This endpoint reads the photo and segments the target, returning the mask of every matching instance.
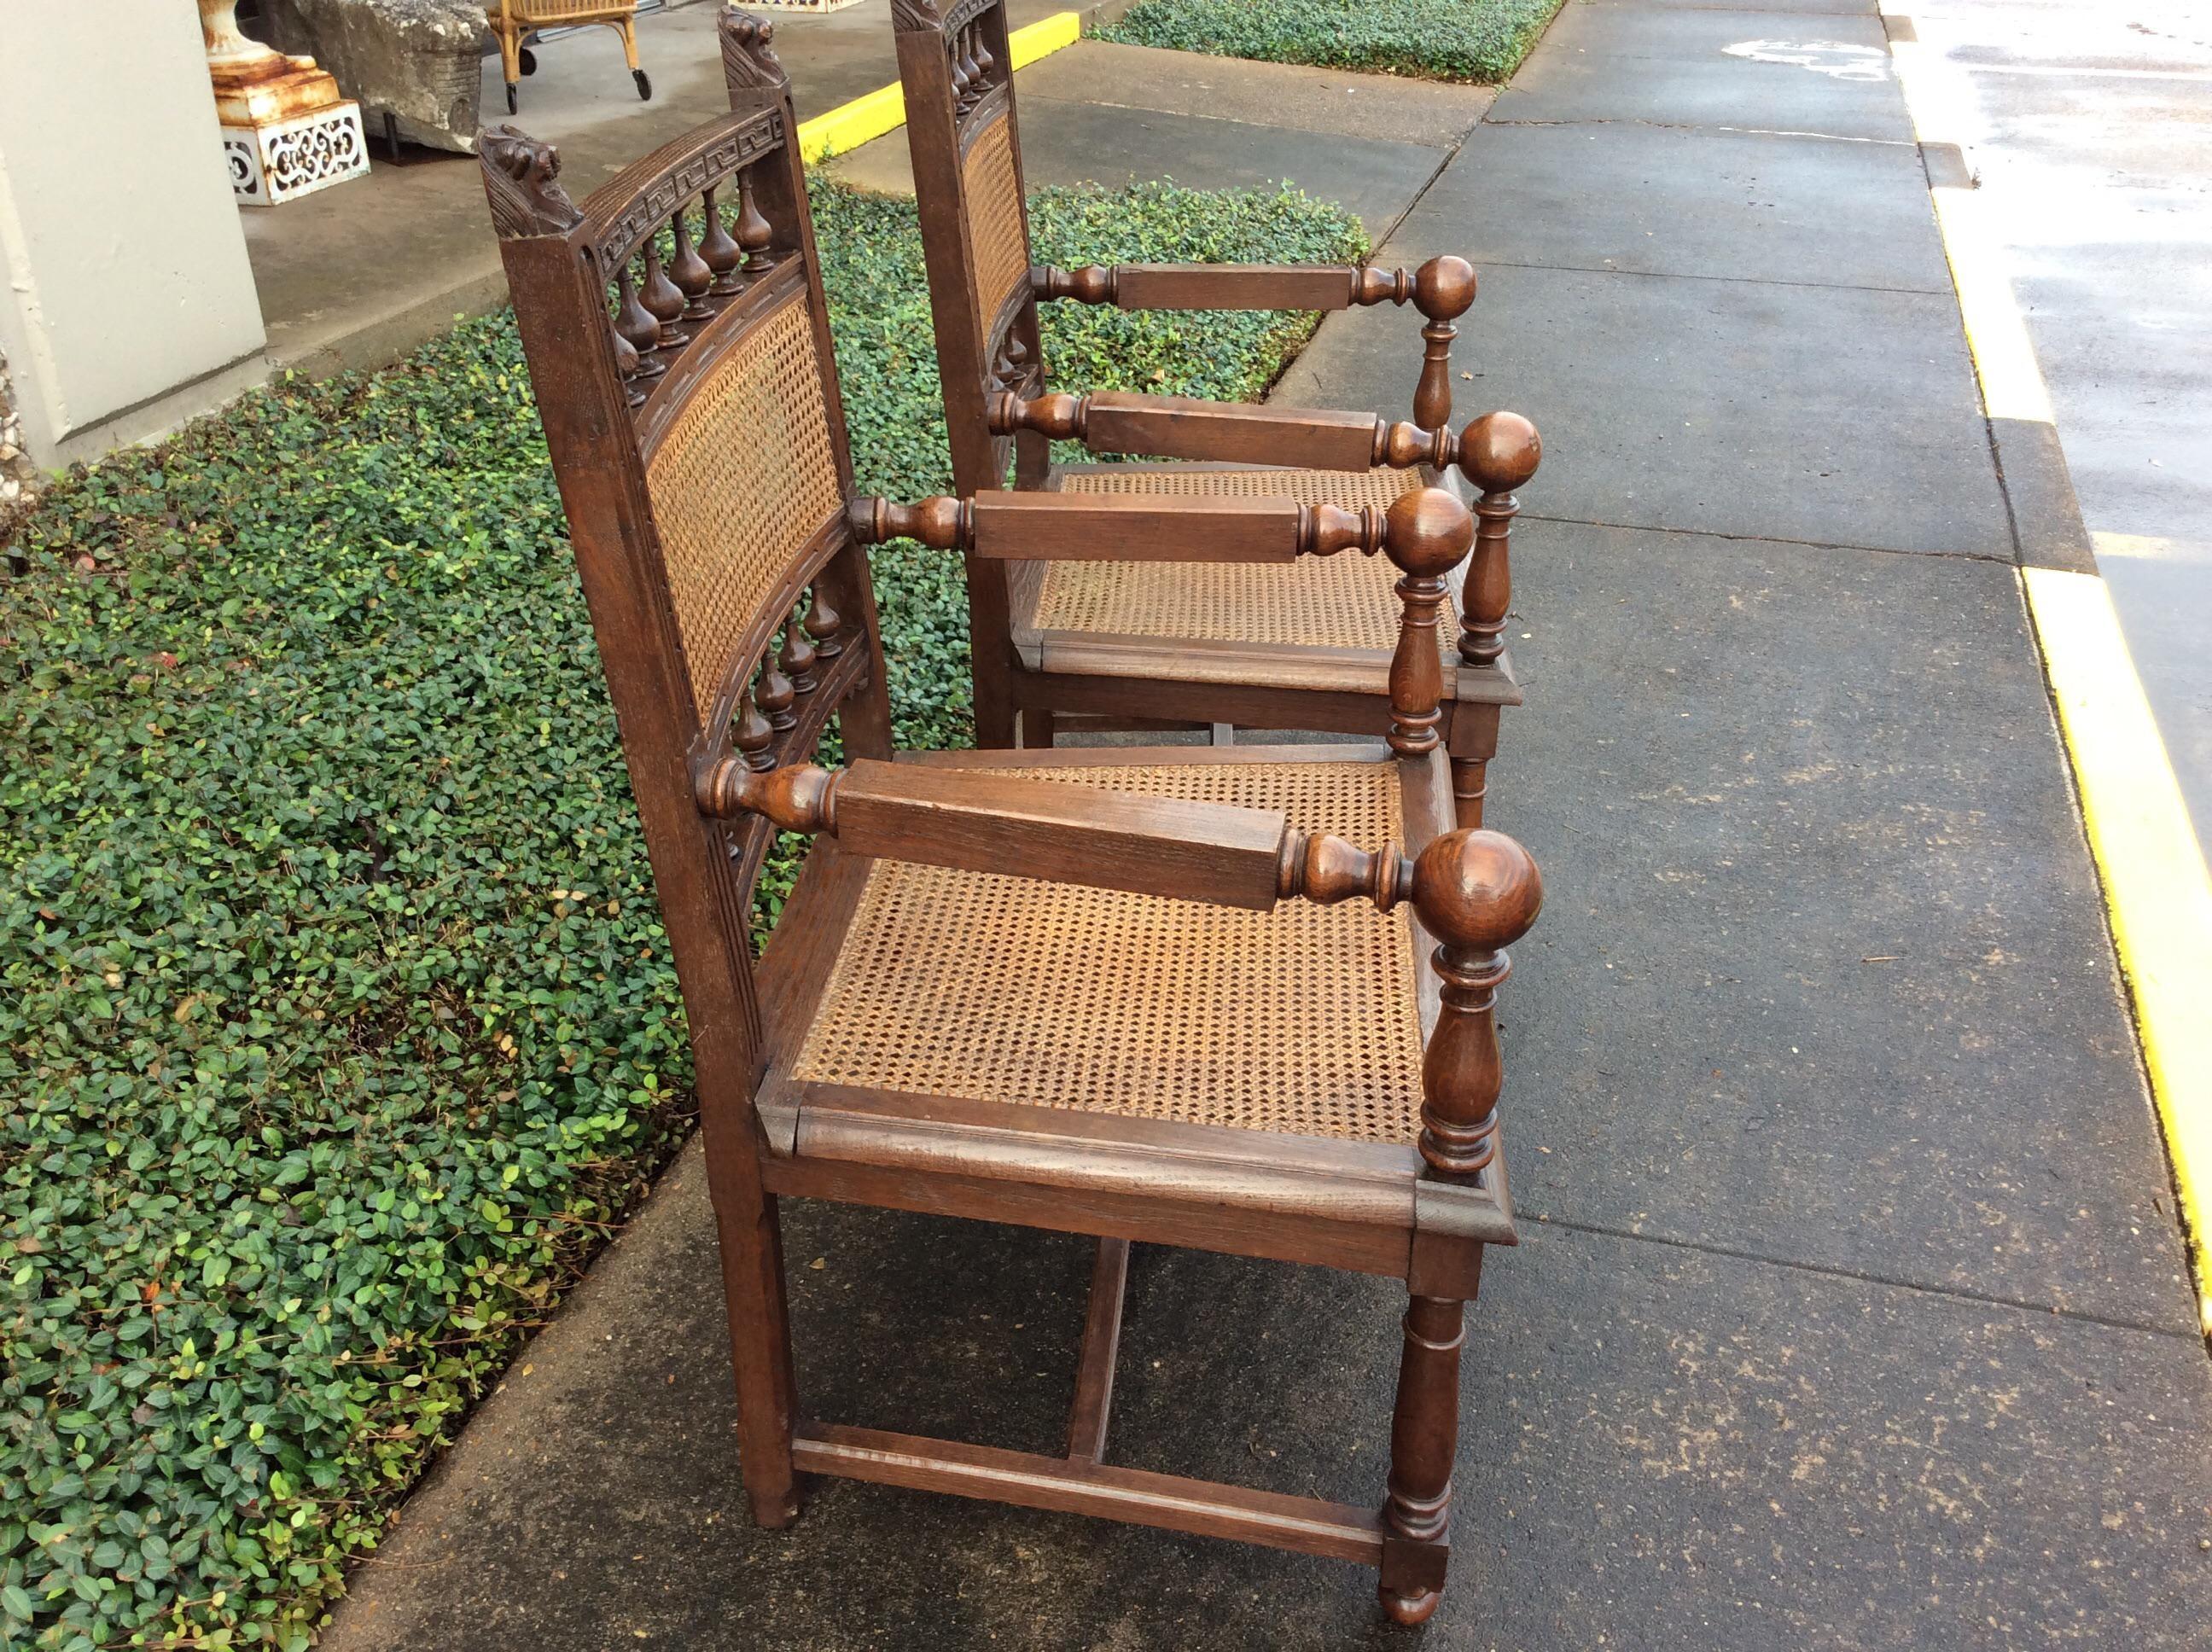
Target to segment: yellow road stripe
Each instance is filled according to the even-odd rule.
[[[1986,411],[1990,417],[2055,423],[2054,412],[2024,320],[1987,227],[1985,204],[1976,191],[1940,187],[1931,193]]]
[[[2212,1333],[2212,879],[2103,578],[2097,575],[2029,567],[2021,570],[2026,598],[2071,763],[2191,1248],[2202,1326]],[[1930,191],[1985,408],[1990,416],[2055,423],[2052,405],[1983,202],[1975,191],[1943,187]],[[1952,67],[1914,42],[1891,43],[1917,137],[1929,144],[1970,128],[1954,112],[1965,94]]]
[[[798,137],[802,159],[811,163],[848,151],[902,126],[905,114],[902,88],[893,82],[800,124]],[[1072,43],[1080,37],[1080,16],[1073,11],[1057,13],[1013,33],[1008,39],[1012,67],[1018,70]]]
[[[2103,879],[2115,938],[2134,1005],[2144,1058],[2195,1247],[2200,1315],[2212,1332],[2212,1259],[2204,1248],[2212,1197],[2212,884],[2205,861],[2103,580],[2096,575],[2031,568],[2022,570],[2028,602],[2080,789],[2089,840]]]

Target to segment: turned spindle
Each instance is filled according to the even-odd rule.
[[[1278,865],[1277,890],[1281,898],[1302,897],[1318,904],[1331,904],[1364,896],[1381,911],[1390,911],[1410,892],[1413,865],[1393,845],[1375,852],[1364,851],[1346,840],[1332,835],[1292,832],[1285,836]]]
[[[668,265],[668,274],[685,301],[679,316],[684,320],[695,322],[713,319],[714,310],[705,301],[712,284],[714,271],[694,246],[687,215],[681,209],[672,216],[673,249]]]
[[[697,250],[712,273],[709,291],[718,296],[731,296],[743,290],[745,282],[738,269],[743,252],[724,222],[716,199],[720,184],[707,187],[702,197],[703,223]]]
[[[618,330],[611,334],[618,372],[624,382],[624,397],[627,406],[641,406],[647,398],[635,381],[641,376],[642,359],[635,347]]]
[[[757,707],[752,689],[749,685],[742,695],[732,724],[732,739],[744,763],[754,770],[764,772],[775,767],[773,750],[775,729]]]
[[[980,87],[988,89],[993,82],[995,60],[988,50],[984,27],[979,21],[972,31],[972,60],[975,79]]]
[[[763,774],[739,758],[723,757],[700,776],[695,791],[698,806],[708,817],[727,820],[744,815],[758,815],[786,830],[836,835],[836,791],[842,772],[800,762]]]
[[[769,250],[773,239],[772,226],[760,210],[757,200],[758,187],[750,170],[741,177],[740,207],[734,235],[744,255],[742,269],[746,279],[756,279],[772,267],[774,261]]]
[[[657,319],[641,303],[632,265],[626,259],[618,274],[618,304],[614,323],[616,333],[631,346],[637,363],[630,370],[635,376],[650,379],[664,374],[666,365],[652,354],[660,343],[660,328]]]
[[[1458,331],[1455,323],[1470,307],[1477,293],[1477,277],[1471,264],[1453,256],[1425,261],[1414,274],[1413,301],[1425,319],[1424,361],[1413,403],[1414,423],[1431,431],[1447,426],[1452,412],[1450,350]]]
[[[1474,538],[1474,518],[1456,496],[1442,489],[1425,488],[1401,495],[1387,511],[1383,550],[1402,574],[1395,588],[1401,603],[1401,632],[1388,672],[1392,717],[1388,742],[1401,755],[1419,755],[1435,750],[1440,742],[1443,686],[1437,627],[1447,592],[1444,575],[1467,555]]]
[[[1330,556],[1350,549],[1370,556],[1382,549],[1386,532],[1386,513],[1373,507],[1346,507],[1322,504],[1301,507],[1298,513],[1296,548],[1299,555]]]
[[[824,660],[835,658],[843,651],[844,641],[841,635],[842,618],[825,599],[817,584],[811,590],[809,606],[803,622],[805,632],[813,645],[816,654]]]
[[[812,644],[798,622],[794,621],[785,625],[779,663],[797,695],[811,694],[817,687],[815,671],[817,654]]]
[[[1073,299],[1083,303],[1101,304],[1114,302],[1119,281],[1115,267],[1091,264],[1068,270],[1049,265],[1035,266],[1031,272],[1032,287],[1039,300]]]
[[[858,499],[848,510],[848,520],[856,538],[865,543],[879,544],[892,538],[910,538],[935,550],[966,550],[972,547],[974,537],[974,511],[971,502],[939,495],[911,503],[871,497]]]
[[[989,398],[988,414],[989,426],[993,434],[1011,435],[1027,430],[1055,440],[1082,440],[1089,417],[1089,398],[1058,392],[1030,400],[1008,392],[998,392]]]
[[[676,325],[685,307],[684,295],[669,277],[664,267],[655,238],[648,237],[644,246],[644,277],[639,290],[640,303],[658,322],[658,348],[665,351],[678,349],[690,342],[690,334]]]
[[[755,687],[756,703],[772,729],[781,733],[796,726],[795,702],[796,690],[793,682],[781,669],[773,658],[764,664]]]
[[[1413,863],[1410,895],[1425,928],[1439,941],[1432,958],[1442,983],[1439,1014],[1425,1052],[1419,1151],[1435,1173],[1452,1177],[1473,1176],[1484,1169],[1494,1157],[1503,1072],[1494,1018],[1495,991],[1510,970],[1504,948],[1528,931],[1540,908],[1544,890],[1534,859],[1512,839],[1488,830],[1456,829],[1433,841]]]

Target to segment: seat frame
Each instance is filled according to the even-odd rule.
[[[730,1326],[744,1480],[755,1521],[776,1527],[797,1516],[799,1471],[830,1473],[1244,1540],[1374,1565],[1389,1615],[1418,1623],[1435,1609],[1447,1564],[1462,1323],[1488,1246],[1515,1242],[1500,1147],[1494,993],[1542,897],[1534,863],[1509,838],[1453,826],[1435,629],[1447,574],[1475,538],[1465,506],[1437,489],[1406,495],[1385,514],[1270,499],[1091,501],[1000,492],[903,505],[855,497],[789,92],[764,22],[733,10],[720,24],[733,110],[624,168],[578,209],[560,188],[558,155],[508,127],[480,144],[487,190],[685,1001]],[[1363,1143],[797,1082],[790,1063],[837,956],[870,865],[886,858],[1264,910],[1285,899],[1369,902],[1414,924],[1425,1048],[1418,1139]],[[1279,813],[1127,794],[1024,776],[1040,764],[1344,761],[1338,750],[1115,750],[894,755],[866,546],[896,536],[992,563],[1042,556],[1288,562],[1302,555],[1385,554],[1401,568],[1401,635],[1391,664],[1388,762],[1398,766],[1406,850],[1294,831]],[[1099,1238],[1066,1454],[1059,1458],[805,1420],[793,1376],[777,1200],[792,1194],[1087,1233]],[[1374,1510],[1103,1463],[1128,1244],[1139,1239],[1403,1277],[1408,1287],[1387,1491]],[[649,461],[715,367],[796,301],[805,304],[827,420],[839,508],[808,530],[713,662],[691,660]],[[778,829],[817,838],[781,923],[757,967],[748,941],[752,883]],[[848,764],[832,771],[810,759],[834,714]]]
[[[1477,288],[1473,265],[1455,257],[1431,259],[1413,272],[1351,266],[1089,265],[1069,271],[1031,259],[1010,32],[1002,0],[893,0],[892,13],[957,490],[964,495],[1004,486],[1052,489],[1066,473],[1050,464],[1050,440],[1080,440],[1095,452],[1358,471],[1382,465],[1418,467],[1428,485],[1473,484],[1486,553],[1483,574],[1455,594],[1462,622],[1459,667],[1447,686],[1447,736],[1459,824],[1479,827],[1503,708],[1522,700],[1502,636],[1511,592],[1505,550],[1518,489],[1533,475],[1541,450],[1533,427],[1514,414],[1490,414],[1453,433],[1450,348]],[[1411,423],[1164,398],[1048,395],[1036,306],[1054,299],[1140,309],[1291,308],[1314,310],[1409,302],[1423,314],[1424,355]],[[1158,669],[1055,670],[1023,657],[1035,586],[1010,588],[1006,571],[971,560],[967,571],[978,743],[1049,746],[1062,719],[1107,728],[1237,726],[1381,736],[1390,720],[1383,695],[1330,685],[1329,661],[1316,658],[1313,685],[1285,683],[1279,657],[1243,660],[1254,681],[1233,682],[1240,658],[1233,642],[1207,645],[1216,668],[1200,678],[1175,673],[1176,644],[1163,641]],[[966,164],[976,144],[1002,125],[1012,167],[1023,270],[1002,301],[987,293],[988,240],[1005,228],[980,227],[966,185]]]

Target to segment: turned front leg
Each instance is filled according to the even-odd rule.
[[[1401,1360],[1392,1427],[1391,1463],[1382,1515],[1387,1530],[1377,1594],[1384,1609],[1394,1620],[1407,1626],[1426,1621],[1439,1603],[1448,1567],[1451,1480],[1458,1430],[1460,1352],[1463,1339],[1463,1301],[1414,1295],[1404,1317]]]

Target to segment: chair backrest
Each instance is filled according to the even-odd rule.
[[[1043,387],[1008,28],[1003,0],[892,0],[892,11],[957,489],[963,495],[1002,486],[1013,453],[1010,439],[988,434],[987,399],[995,391],[1040,395]]]
[[[761,21],[731,11],[720,21],[733,110],[641,157],[576,206],[561,187],[556,151],[507,126],[486,133],[478,148],[520,332],[612,698],[700,1056],[702,1102],[715,1078],[749,1094],[761,1051],[749,947],[750,890],[773,831],[761,820],[724,827],[702,817],[695,798],[699,778],[732,749],[757,770],[809,756],[834,712],[855,756],[889,756],[888,712],[866,556],[847,523],[851,466],[787,82]]]

